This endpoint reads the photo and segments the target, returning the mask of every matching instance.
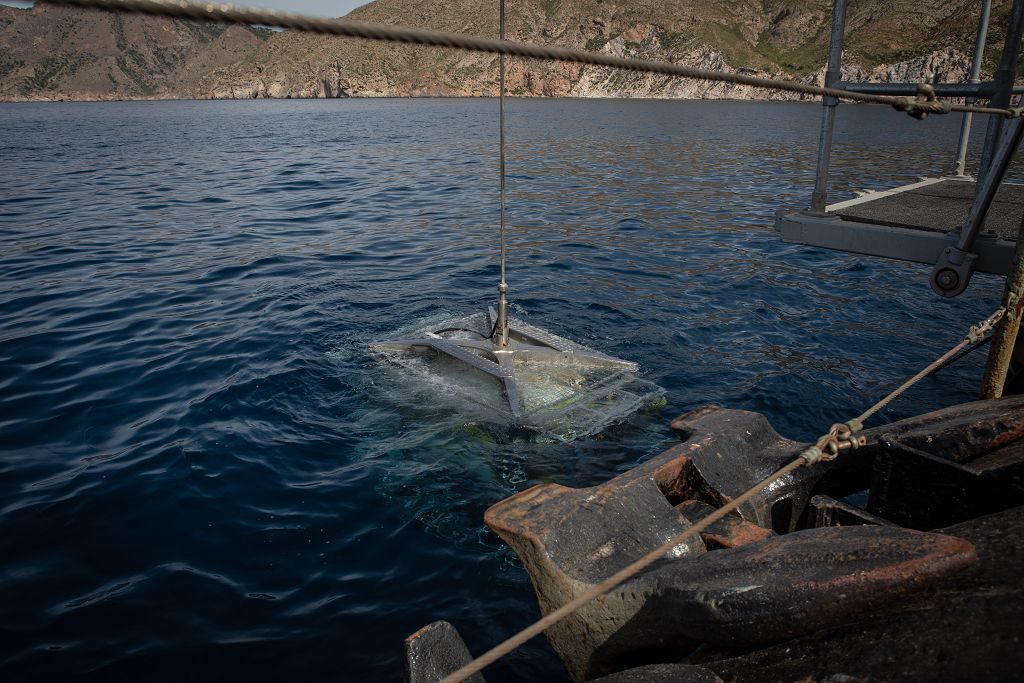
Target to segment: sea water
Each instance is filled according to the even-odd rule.
[[[497,298],[497,106],[494,100],[334,100],[326,101],[0,104],[0,678],[15,681],[79,676],[99,680],[396,680],[402,676],[402,638],[433,620],[448,619],[477,654],[539,617],[531,587],[515,556],[481,522],[488,505],[542,481],[580,487],[601,482],[670,446],[669,419],[708,402],[763,412],[785,437],[811,439],[836,420],[849,418],[950,346],[998,305],[999,279],[981,274],[958,301],[939,300],[927,286],[929,268],[783,244],[771,228],[775,211],[806,206],[813,180],[820,106],[808,103],[516,100],[508,102],[509,287],[515,317],[641,366],[642,376],[666,389],[666,400],[595,436],[567,443],[469,419],[443,402],[393,400],[366,344],[437,320],[482,311]],[[842,106],[834,150],[833,202],[861,188],[888,188],[951,168],[960,119],[950,116],[917,121],[884,107]],[[897,419],[974,397],[983,359],[978,353],[917,387],[879,419]],[[543,639],[536,639],[486,672],[489,680],[556,680],[565,674]]]

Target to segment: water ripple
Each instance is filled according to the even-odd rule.
[[[6,170],[0,213],[0,673],[6,679],[284,679],[398,679],[402,638],[433,620],[449,619],[479,652],[537,617],[532,589],[512,553],[481,525],[484,510],[498,499],[542,481],[592,486],[670,444],[666,421],[708,401],[764,412],[784,435],[805,439],[911,374],[998,299],[998,280],[981,275],[962,300],[937,300],[927,287],[927,268],[782,244],[770,230],[775,211],[804,205],[812,182],[819,107],[785,103],[514,101],[509,103],[509,275],[515,315],[637,363],[669,393],[664,412],[643,412],[596,438],[565,445],[467,418],[429,399],[444,387],[408,387],[372,362],[366,342],[488,304],[496,286],[495,102],[485,100],[329,101],[0,105],[0,146]],[[947,168],[959,123],[937,116],[920,123],[879,108],[842,107],[834,159],[834,199],[864,187],[891,187]],[[982,359],[971,357],[884,411],[886,420],[972,398]],[[538,641],[488,672],[488,680],[558,679],[564,675],[551,650]]]

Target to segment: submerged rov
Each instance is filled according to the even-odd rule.
[[[458,395],[483,408],[492,418],[538,431],[551,438],[569,440],[593,434],[662,396],[660,387],[637,376],[638,364],[610,356],[517,319],[506,317],[504,327],[493,307],[486,312],[448,320],[421,328],[404,337],[374,343],[371,348],[413,375],[443,377]]]

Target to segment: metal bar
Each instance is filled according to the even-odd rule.
[[[919,83],[883,83],[849,82],[838,82],[835,87],[851,92],[887,96],[913,96],[917,94]],[[933,85],[936,96],[947,98],[963,97],[968,98],[989,99],[996,93],[996,84],[991,81],[967,83],[938,83]],[[1014,94],[1024,94],[1024,86],[1014,86],[1012,90]]]
[[[981,385],[980,399],[998,398],[1002,396],[1015,345],[1020,333],[1021,316],[1024,311],[1024,215],[1017,237],[1017,242],[1012,265],[1005,284],[1002,304],[1007,313],[997,324],[993,334],[991,347]]]
[[[513,354],[508,351],[497,351],[495,354],[503,371],[506,373],[501,380],[504,395],[509,406],[512,416],[516,418],[521,417],[523,410],[522,399],[515,376],[513,358]]]
[[[872,223],[813,216],[803,213],[795,213],[777,218],[775,227],[784,242],[793,243],[873,256],[930,264],[934,264],[946,248],[954,246],[956,236],[943,232],[887,226]],[[973,246],[978,257],[974,265],[975,271],[1005,276],[1011,265],[1015,244],[1006,240],[982,238]]]
[[[857,197],[837,202],[825,207],[828,212],[835,213],[848,208],[906,192],[911,192],[930,186],[944,183],[948,179],[940,178],[926,178],[918,182],[885,190],[867,192]]]
[[[498,363],[484,358],[449,341],[439,339],[429,341],[427,345],[439,352],[455,358],[464,363],[480,370],[494,377],[501,378],[509,376],[511,371]]]
[[[999,67],[993,77],[996,90],[990,100],[990,107],[1009,107],[1015,79],[1017,60],[1020,48],[1022,32],[1024,28],[1024,0],[1014,0],[1007,27],[1006,36]],[[980,166],[977,174],[980,179],[987,174],[994,153],[1002,132],[1003,126],[1001,117],[989,117]]]
[[[975,49],[972,61],[968,84],[980,84],[980,70],[983,59],[989,23],[991,6],[991,0],[983,0],[976,39]],[[963,117],[954,168],[954,175],[965,176],[966,155],[971,131],[973,114],[967,111]],[[966,104],[974,104],[974,98],[967,98]]]
[[[827,201],[827,189],[832,143],[838,98],[826,96],[823,100],[822,120],[815,182],[810,205],[811,214],[824,215]],[[831,37],[828,58],[828,64],[825,76],[825,87],[831,87],[840,82],[846,13],[846,0],[834,0]]]
[[[963,251],[970,251],[979,232],[988,214],[989,209],[1015,153],[1019,147],[1024,133],[1024,119],[1013,119],[1010,127],[1005,132],[999,148],[990,165],[990,169],[976,190],[976,196],[964,227],[961,231],[957,248]]]

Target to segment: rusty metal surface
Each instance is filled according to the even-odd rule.
[[[670,427],[682,439],[681,443],[622,476],[647,476],[653,478],[667,497],[674,502],[695,499],[719,506],[733,499],[794,458],[807,444],[786,439],[777,434],[762,414],[708,405],[672,420]],[[814,486],[829,470],[843,467],[852,459],[845,452],[838,460],[815,468],[803,468],[781,479],[763,493],[738,509],[741,517],[760,526],[782,532],[791,530],[805,507]]]
[[[746,521],[735,515],[729,515],[716,522],[700,533],[701,538],[709,550],[716,549],[731,548],[766,539],[774,535],[773,531]],[[709,515],[716,509],[712,506],[697,500],[688,500],[674,507],[689,519],[700,519]]]
[[[920,529],[926,529],[949,525],[1024,504],[1024,442],[1016,441],[962,464],[898,443],[892,444],[876,456],[868,503],[869,511],[903,526]]]
[[[575,490],[551,484],[537,486],[491,507],[484,516],[487,523],[517,552],[532,579],[542,613],[547,614],[686,528],[692,522],[673,509],[651,478],[634,477],[590,489]],[[649,598],[651,588],[641,581],[629,581],[548,630],[547,637],[575,680],[584,680],[611,671],[623,653],[635,650],[638,643],[625,632],[616,640],[611,638]],[[675,549],[678,556],[703,554],[706,548],[699,538]],[[676,639],[672,648],[696,647]]]
[[[913,683],[921,681],[1019,681],[1024,670],[1024,648],[1020,647],[1024,615],[1024,507],[982,517],[940,531],[970,541],[977,549],[979,562],[963,572],[936,583],[904,599],[893,600],[878,610],[853,616],[825,632],[812,633],[756,651],[719,651],[702,658],[702,665],[713,670],[727,681],[738,683],[775,683],[779,681],[886,681]]]
[[[872,514],[864,510],[826,495],[815,495],[811,500],[808,506],[806,522],[806,527],[811,528],[859,525],[873,525],[890,526],[894,524],[890,521]]]
[[[962,404],[895,422],[863,430],[861,434],[867,439],[867,445],[857,450],[855,456],[843,459],[841,465],[825,472],[815,487],[815,493],[825,493],[837,498],[870,488],[874,477],[875,461],[879,456],[884,460],[896,445],[909,447],[932,456],[958,463],[968,463],[1006,445],[1024,439],[1024,396],[1013,396],[1000,399]]]
[[[672,506],[692,498],[717,505],[729,500],[792,459],[805,445],[781,438],[760,414],[709,406],[675,420],[671,427],[686,440],[679,445],[600,486],[576,490],[552,484],[539,485],[490,507],[484,520],[518,553],[530,575],[543,613],[548,614],[675,535],[695,521]],[[548,638],[574,678],[580,681],[612,670],[639,649],[679,651],[697,646],[690,638],[667,632],[653,645],[643,640],[651,634],[641,624],[622,629],[646,603],[653,587],[642,576],[624,584],[547,631]],[[793,473],[738,511],[746,522],[771,525],[774,506],[785,501],[786,514],[781,526],[790,529],[809,498],[815,480],[829,467]],[[677,557],[700,555],[707,549],[700,538],[679,545],[673,552]],[[720,539],[734,544],[728,531]],[[753,533],[748,525],[739,529]]]
[[[870,455],[871,443],[878,443],[882,440],[899,443],[959,463],[966,462],[1005,445],[1024,438],[1024,396],[1012,396],[999,399],[962,404],[875,428],[864,430],[863,434],[869,438],[869,448],[864,453]]]
[[[985,455],[969,462],[964,465],[965,469],[987,480],[997,480],[1008,488],[1024,493],[1024,440],[1020,440]]]
[[[644,607],[664,615],[662,626],[714,644],[745,647],[777,642],[825,627],[837,625],[854,614],[890,602],[972,565],[978,559],[971,543],[951,536],[878,526],[851,526],[805,530],[671,564],[651,571],[646,579],[656,582],[658,599]]]
[[[447,621],[436,621],[422,628],[406,638],[404,643],[405,657],[405,683],[435,683],[473,659],[455,627]],[[483,676],[476,674],[467,679],[467,683],[485,683]]]
[[[751,591],[749,597],[770,595],[766,611],[760,613],[738,593],[728,593],[726,583],[720,584],[724,604],[737,604],[733,622],[718,610],[719,622],[701,616],[696,602],[667,609],[666,595],[682,596],[686,576],[666,579],[660,563],[546,631],[573,679],[581,681],[637,663],[674,655],[676,661],[702,641],[713,637],[722,642],[759,642],[763,638],[802,632],[849,612],[876,604],[872,595],[894,595],[968,563],[971,553],[958,542],[893,529],[845,527],[820,530],[809,542],[794,534],[765,540],[771,529],[785,533],[797,527],[813,494],[845,495],[843,487],[868,485],[873,459],[892,447],[891,439],[924,445],[956,459],[975,460],[1024,431],[1024,397],[955,407],[865,431],[869,445],[814,468],[802,468],[738,510],[740,516],[677,549],[673,572],[688,572],[694,567],[714,567],[721,580],[734,582],[730,588],[765,585],[766,574],[785,576],[781,566],[769,567],[773,547],[802,551],[804,559],[792,567],[802,581],[800,591],[788,594]],[[778,436],[762,415],[708,405],[678,418],[670,424],[682,443],[599,486],[577,490],[553,484],[540,485],[504,500],[486,511],[485,521],[518,553],[531,577],[543,614],[548,614],[733,497],[796,456],[807,445]],[[745,577],[741,565],[724,569],[718,563],[734,562],[721,554],[768,547],[765,557],[749,556]],[[792,611],[791,600],[810,600],[814,607],[796,619],[788,630],[771,620]],[[826,598],[829,581],[848,582],[856,598],[839,600]],[[864,534],[906,533],[910,536],[884,537],[893,543],[857,548]],[[835,557],[851,557],[854,579],[836,565]],[[742,628],[736,615],[745,610],[750,620]],[[715,585],[711,576],[702,577],[695,586]],[[820,571],[818,584],[807,578]],[[827,534],[847,534],[837,541]],[[700,630],[692,625],[704,618]]]

